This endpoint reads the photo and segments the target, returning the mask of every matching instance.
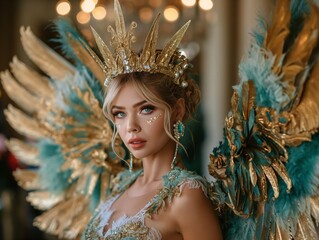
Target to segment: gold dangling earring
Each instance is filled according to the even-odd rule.
[[[174,132],[174,136],[177,142],[176,141],[176,146],[174,155],[173,159],[171,163],[171,168],[172,170],[175,166],[177,161],[177,156],[178,152],[179,142],[180,138],[184,136],[185,127],[183,123],[179,120],[173,125]]]
[[[132,172],[133,166],[133,155],[134,154],[130,153],[130,157],[129,168],[129,172]]]

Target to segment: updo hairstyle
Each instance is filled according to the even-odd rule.
[[[200,100],[200,91],[198,86],[193,79],[182,79],[188,83],[188,86],[184,88],[174,83],[169,76],[159,73],[138,72],[129,73],[120,75],[111,81],[108,87],[103,107],[103,111],[106,117],[114,124],[114,118],[111,112],[112,103],[122,87],[127,83],[131,83],[138,93],[153,105],[164,109],[164,128],[167,134],[175,141],[174,137],[172,135],[170,122],[172,111],[178,99],[182,98],[185,102],[185,114],[182,121],[188,120],[193,114]]]

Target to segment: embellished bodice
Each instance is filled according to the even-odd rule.
[[[162,239],[161,233],[157,228],[149,227],[145,224],[145,218],[157,213],[159,209],[164,207],[166,201],[170,204],[173,198],[174,197],[180,195],[185,184],[188,184],[189,188],[202,188],[203,192],[207,195],[208,184],[202,177],[192,172],[176,167],[174,169],[162,177],[162,188],[142,209],[132,216],[128,216],[125,214],[111,223],[110,222],[113,213],[112,206],[113,204],[121,195],[136,179],[142,172],[142,171],[131,173],[127,171],[119,174],[116,180],[117,182],[113,190],[115,195],[107,200],[101,203],[96,210],[81,239],[99,240],[104,239],[111,240],[115,239],[132,240],[158,240]]]

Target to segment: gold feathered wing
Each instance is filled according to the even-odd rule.
[[[318,92],[319,88],[318,69],[319,63],[318,59],[319,15],[318,6],[304,1],[277,0],[272,20],[262,34],[255,34],[258,41],[262,35],[262,41],[253,44],[247,58],[243,60],[240,66],[241,81],[235,88],[231,103],[232,108],[226,120],[224,133],[224,142],[218,147],[214,149],[210,157],[209,172],[218,180],[214,188],[219,194],[217,200],[221,208],[225,206],[226,230],[226,238],[232,239],[236,237],[243,239],[318,239],[315,222],[318,221],[319,171],[319,154],[317,150],[319,145],[318,131],[319,127],[319,103]]]
[[[24,48],[29,57],[46,75],[40,74],[24,64],[15,57],[10,65],[12,74],[8,71],[1,73],[2,84],[8,95],[19,107],[9,106],[5,112],[7,120],[16,131],[25,136],[27,140],[11,139],[6,143],[9,148],[26,166],[32,166],[32,168],[19,169],[13,174],[21,187],[29,191],[27,199],[33,206],[45,212],[36,218],[34,224],[45,231],[63,238],[74,239],[82,233],[91,216],[92,209],[101,199],[105,197],[113,175],[122,170],[122,166],[116,154],[123,156],[124,152],[118,139],[115,143],[115,154],[111,148],[113,131],[103,115],[102,106],[103,93],[102,88],[104,77],[103,71],[83,46],[83,40],[77,39],[69,33],[67,43],[81,62],[83,71],[79,70],[35,37],[29,28],[21,28],[21,40]]]

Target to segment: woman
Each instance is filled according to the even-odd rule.
[[[199,101],[199,90],[193,81],[188,81],[187,89],[175,84],[170,77],[158,73],[135,72],[118,76],[110,84],[104,104],[104,110],[107,118],[113,122],[120,137],[132,155],[136,158],[142,160],[143,170],[141,171],[124,173],[117,178],[118,182],[114,196],[106,202],[101,204],[84,235],[84,239],[98,238],[115,239],[188,239],[207,239],[221,239],[220,227],[212,205],[208,197],[208,191],[207,184],[203,178],[186,170],[181,161],[176,161],[176,149],[180,144],[174,135],[173,126],[178,122],[187,120],[191,115]],[[183,128],[180,122],[179,127]]]

